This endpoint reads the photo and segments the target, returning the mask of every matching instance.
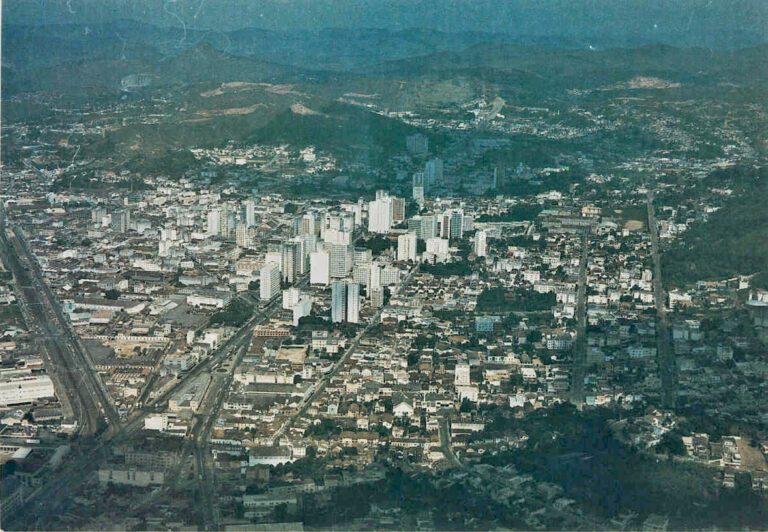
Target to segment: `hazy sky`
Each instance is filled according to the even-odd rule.
[[[157,25],[226,31],[246,27],[255,27],[279,30],[365,27],[370,28],[404,29],[417,27],[448,31],[482,31],[521,35],[541,35],[583,39],[637,38],[648,41],[678,41],[686,45],[744,38],[764,42],[768,41],[768,0],[4,0],[3,5],[3,23],[55,23],[70,22],[93,23],[125,18],[149,22]]]

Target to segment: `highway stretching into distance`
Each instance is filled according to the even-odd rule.
[[[6,210],[0,206],[0,250],[7,266],[14,277],[17,295],[32,333],[37,334],[42,341],[44,361],[53,369],[50,373],[58,392],[64,396],[63,402],[77,420],[80,434],[87,436],[95,435],[108,428],[114,430],[120,426],[120,418],[114,407],[107,391],[75,332],[64,315],[58,302],[45,281],[38,264],[28,247],[22,231],[17,227],[9,227],[6,222]]]
[[[661,382],[661,402],[663,407],[667,409],[674,409],[676,405],[677,375],[676,364],[670,341],[670,332],[666,314],[666,294],[663,287],[661,260],[658,229],[653,202],[653,192],[649,191],[647,197],[648,222],[652,248],[653,272],[653,289],[656,314],[657,357]]]
[[[24,529],[35,528],[25,521],[35,515],[35,523],[44,523],[45,516],[59,513],[79,486],[94,475],[104,457],[108,456],[111,448],[122,444],[143,427],[145,418],[185,387],[188,382],[227,358],[250,340],[255,326],[269,320],[280,308],[280,298],[276,298],[263,309],[258,311],[210,356],[199,363],[159,396],[137,410],[122,423],[107,395],[100,377],[83,351],[79,340],[64,316],[52,292],[45,282],[36,260],[22,240],[23,236],[18,229],[10,240],[6,236],[5,209],[0,215],[0,251],[14,276],[22,297],[21,303],[30,310],[31,330],[44,336],[47,350],[46,363],[56,369],[53,378],[58,394],[64,394],[78,419],[83,437],[76,457],[45,477],[42,483],[26,495],[25,507],[34,511],[21,511],[12,516],[2,516],[4,529]],[[303,278],[296,286],[305,286],[309,278]]]
[[[577,331],[573,354],[573,362],[571,380],[571,400],[577,407],[582,407],[584,403],[584,381],[586,374],[587,347],[586,334],[586,305],[587,271],[589,247],[588,233],[586,231],[582,237],[582,251],[580,259],[576,306],[575,311],[577,323]]]

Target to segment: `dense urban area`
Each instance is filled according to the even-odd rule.
[[[569,529],[656,530],[689,528],[764,529],[768,524],[768,389],[768,173],[766,169],[766,60],[757,49],[702,59],[696,51],[649,48],[601,51],[584,79],[572,64],[591,55],[553,60],[554,51],[499,46],[390,62],[361,75],[298,71],[226,53],[202,42],[149,69],[131,55],[94,72],[80,62],[53,85],[32,86],[36,65],[19,66],[24,50],[4,62],[0,240],[0,444],[2,529],[172,530]],[[628,67],[601,70],[606,59]],[[528,75],[539,66],[543,81]]]

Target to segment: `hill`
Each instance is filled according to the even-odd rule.
[[[717,186],[727,186],[729,180],[739,191],[704,222],[695,223],[662,257],[665,283],[671,286],[683,286],[701,280],[716,280],[768,271],[768,211],[764,208],[768,200],[768,168],[737,169],[726,174],[714,176],[719,182]]]
[[[487,43],[473,46],[461,51],[441,52],[419,57],[385,62],[365,73],[386,77],[396,75],[413,77],[434,75],[449,76],[466,73],[482,78],[494,74],[498,80],[502,74],[523,85],[546,85],[594,88],[639,76],[668,78],[672,81],[711,84],[721,81],[748,83],[763,83],[768,81],[768,46],[733,51],[721,52],[697,48],[678,48],[662,45],[655,45],[629,49],[583,50],[572,49],[568,50],[531,47],[500,43]]]
[[[358,154],[373,159],[404,150],[404,137],[420,130],[402,122],[357,107],[336,102],[332,102],[316,109],[306,108],[306,110],[289,109],[278,114],[267,124],[249,137],[249,141],[257,143],[276,142],[283,142],[295,145],[315,145],[322,149],[349,154]],[[436,135],[431,135],[432,141],[437,140]]]

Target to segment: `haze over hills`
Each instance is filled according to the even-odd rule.
[[[204,0],[192,2],[160,2],[153,0],[114,0],[107,3],[96,0],[76,0],[60,1],[16,0],[4,4],[4,21],[32,25],[83,23],[93,25],[127,19],[150,23],[175,31],[176,42],[198,30],[224,34],[245,28],[293,33],[299,36],[332,28],[350,29],[373,28],[391,31],[431,30],[450,33],[477,32],[506,35],[524,44],[571,43],[580,47],[633,47],[644,44],[665,43],[688,47],[737,48],[765,43],[768,35],[764,21],[768,12],[768,5],[761,0],[732,0],[724,1],[698,0],[618,0],[598,2],[590,0],[506,0],[502,3],[495,0],[434,0],[430,2],[414,2],[410,0],[295,0],[288,2],[281,0]]]
[[[240,81],[259,82],[321,82],[331,80],[336,84],[367,78],[452,80],[464,76],[476,82],[498,83],[536,91],[569,88],[594,88],[644,75],[705,85],[723,82],[754,84],[768,80],[768,48],[764,46],[728,51],[655,45],[597,50],[578,48],[561,49],[515,44],[510,36],[475,32],[446,33],[424,30],[407,31],[331,29],[313,32],[280,32],[252,29],[221,33],[188,30],[180,39],[177,30],[128,21],[119,21],[97,25],[7,26],[3,34],[3,69],[6,93],[55,88],[61,94],[84,92],[90,97],[101,90],[114,93],[123,77],[136,73],[150,74],[155,88],[179,83]],[[39,54],[41,48],[50,52]]]
[[[768,77],[768,46],[731,50],[674,47],[660,44],[600,50],[519,45],[508,35],[468,31],[449,34],[433,30],[352,29],[348,28],[274,31],[256,28],[217,32],[156,26],[134,21],[121,20],[97,24],[5,25],[3,55],[4,98],[20,93],[54,92],[62,103],[88,104],[96,98],[161,99],[173,103],[157,124],[132,124],[107,133],[104,139],[86,140],[84,153],[96,156],[110,146],[129,160],[142,153],[149,158],[172,150],[264,139],[301,142],[348,152],[367,142],[376,154],[388,153],[398,145],[394,138],[414,128],[383,114],[389,111],[417,112],[451,106],[459,108],[476,99],[500,97],[510,105],[543,105],[564,111],[576,96],[597,101],[638,90],[653,98],[683,98],[728,93],[745,89],[763,91]],[[666,146],[641,125],[628,123],[625,137],[606,136],[602,146],[603,154]],[[552,161],[560,148],[540,140],[515,136],[513,152],[527,161]],[[290,111],[295,103],[317,112],[303,115]],[[8,121],[27,114],[14,107],[5,113]],[[131,76],[141,76],[146,86],[130,86]],[[572,140],[569,149],[586,144]],[[600,139],[598,132],[588,142]]]

